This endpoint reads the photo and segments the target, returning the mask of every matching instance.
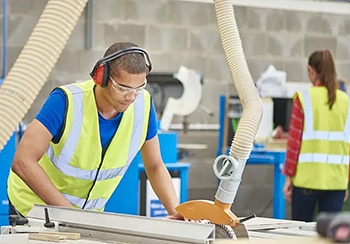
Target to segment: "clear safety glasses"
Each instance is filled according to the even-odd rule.
[[[112,82],[112,86],[115,91],[122,95],[126,95],[132,93],[136,94],[137,95],[142,92],[145,88],[147,84],[147,80],[145,78],[145,83],[141,86],[137,88],[132,88],[126,87],[117,83],[110,75],[109,77]]]

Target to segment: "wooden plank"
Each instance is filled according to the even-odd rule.
[[[48,232],[29,233],[28,238],[30,240],[36,240],[52,242],[60,242],[66,240],[77,240],[81,238],[81,237],[80,233],[63,232],[59,232],[47,231]]]
[[[47,232],[39,232],[39,234],[53,235],[64,236],[66,239],[71,240],[77,240],[81,238],[81,234],[80,233],[70,232],[57,232],[49,231]]]
[[[316,236],[317,234],[316,229],[312,230],[305,230],[299,227],[292,227],[290,228],[279,228],[268,230],[260,230],[250,231],[253,232],[260,232],[281,234],[293,236]]]
[[[31,240],[47,241],[50,242],[60,242],[65,240],[66,239],[65,236],[55,235],[50,235],[39,233],[29,233],[28,235],[28,239]]]
[[[280,219],[266,218],[261,217],[257,217],[249,220],[243,223],[248,231],[253,230],[260,230],[269,229],[282,228],[301,227],[303,227],[306,223],[302,221],[297,221]]]

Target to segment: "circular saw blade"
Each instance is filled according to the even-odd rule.
[[[235,233],[234,232],[231,226],[227,225],[215,224],[215,239],[236,239]]]

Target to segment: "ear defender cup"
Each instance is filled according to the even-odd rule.
[[[100,63],[97,67],[95,71],[92,74],[91,72],[91,76],[94,81],[98,86],[104,87],[107,85],[108,79],[109,70],[108,72],[109,66],[105,63]]]
[[[152,68],[152,66],[148,53],[143,49],[136,47],[132,47],[130,48],[124,49],[111,54],[98,60],[90,74],[92,78],[96,85],[103,87],[107,86],[108,81],[109,77],[109,69],[108,62],[112,60],[116,59],[124,55],[132,53],[137,53],[141,54],[145,57],[147,68],[148,66],[148,72],[150,72]]]

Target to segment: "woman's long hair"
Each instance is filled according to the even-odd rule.
[[[312,53],[309,58],[308,63],[315,71],[317,75],[318,80],[327,88],[328,94],[328,104],[330,109],[331,109],[336,99],[337,82],[336,81],[336,71],[334,61],[331,52],[328,50],[320,50]]]

